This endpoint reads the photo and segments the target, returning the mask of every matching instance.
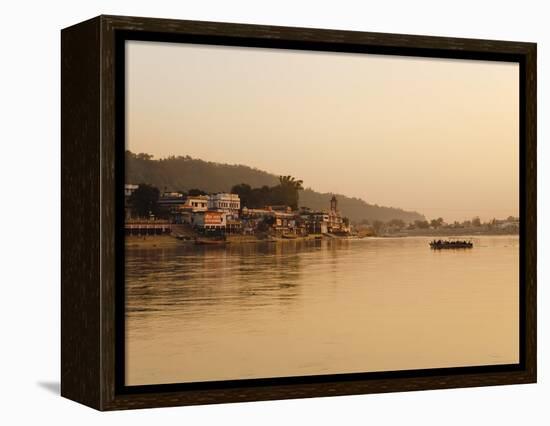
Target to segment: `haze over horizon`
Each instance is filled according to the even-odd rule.
[[[186,155],[207,161],[245,165],[278,175],[292,175],[304,181],[304,186],[322,192],[332,192],[363,199],[368,203],[417,211],[429,218],[442,217],[448,222],[480,216],[482,220],[518,215],[519,197],[519,66],[511,63],[437,59],[180,44],[127,41],[127,150],[152,154],[157,159],[173,155]]]

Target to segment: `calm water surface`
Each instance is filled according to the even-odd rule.
[[[514,236],[484,236],[473,239],[475,246],[470,250],[431,251],[428,247],[429,238],[419,237],[329,241],[268,243],[211,247],[183,245],[171,248],[127,248],[126,253],[126,340],[126,385],[132,385],[357,372],[518,363],[519,269],[519,238]]]

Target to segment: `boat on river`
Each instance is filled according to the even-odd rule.
[[[214,245],[218,246],[227,244],[228,242],[224,239],[201,238],[196,238],[195,240],[195,244],[198,245]]]
[[[297,239],[297,235],[295,234],[282,234],[282,238],[285,239]]]
[[[431,249],[437,250],[446,249],[469,249],[473,248],[473,244],[471,241],[461,240],[434,240],[429,243]]]

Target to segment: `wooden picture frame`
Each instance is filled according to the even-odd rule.
[[[528,383],[536,381],[536,44],[531,43],[267,26],[114,16],[99,16],[61,31],[62,111],[62,194],[61,395],[99,410],[108,410],[359,394]],[[124,386],[124,350],[120,343],[124,336],[123,315],[124,291],[120,289],[120,252],[125,248],[119,232],[122,226],[124,172],[121,157],[124,153],[124,108],[120,98],[124,84],[124,41],[137,40],[202,43],[206,44],[340,52],[369,53],[437,58],[451,58],[518,62],[520,67],[520,346],[520,364],[311,376],[194,383],[179,385],[152,385],[129,388]]]

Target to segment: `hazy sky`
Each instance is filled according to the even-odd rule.
[[[396,57],[391,56],[194,45],[127,41],[127,148],[134,152],[147,152],[158,158],[170,155],[186,155],[211,161],[252,166],[276,174],[289,174],[303,180],[305,186],[323,192],[332,192],[359,197],[370,203],[419,211],[428,218],[443,216],[448,222],[478,215],[483,219],[518,215],[519,191],[519,65],[511,63]]]

